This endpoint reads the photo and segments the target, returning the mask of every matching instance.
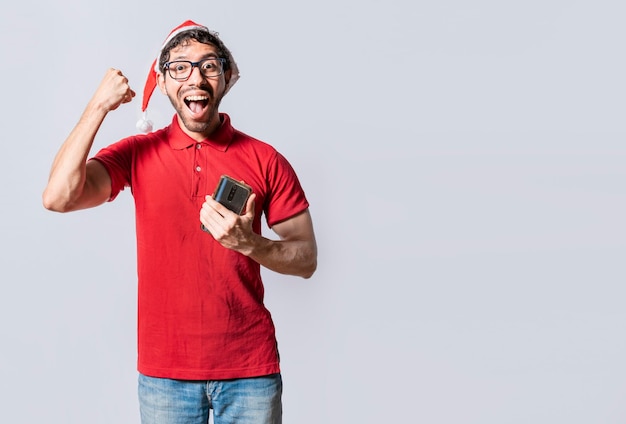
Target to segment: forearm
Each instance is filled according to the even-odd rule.
[[[66,211],[74,209],[78,200],[82,197],[87,181],[86,162],[96,134],[107,113],[105,109],[94,103],[90,102],[77,124],[61,147],[53,162],[48,182],[43,195],[44,206],[48,209],[58,211]]]
[[[314,241],[310,240],[270,240],[259,235],[248,250],[242,252],[263,266],[273,271],[284,274],[299,276],[305,278],[310,278],[316,270],[317,264],[317,249]]]

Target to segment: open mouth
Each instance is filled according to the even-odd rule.
[[[196,95],[198,96],[189,96],[184,99],[185,103],[190,110],[195,113],[199,113],[208,106],[208,102],[209,100],[207,96],[202,96]]]

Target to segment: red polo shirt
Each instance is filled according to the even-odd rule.
[[[186,135],[180,128],[176,116],[168,127],[149,134],[132,136],[99,151],[94,158],[104,165],[112,180],[111,201],[126,187],[130,187],[135,201],[138,268],[138,371],[153,377],[196,380],[242,378],[265,375],[280,372],[274,326],[269,312],[263,304],[264,290],[258,263],[234,251],[224,248],[200,228],[199,213],[205,195],[213,193],[221,174],[226,174],[251,186],[256,194],[254,230],[260,233],[262,212],[270,227],[307,209],[308,203],[295,173],[286,159],[271,146],[232,128],[228,115],[221,113],[222,125],[210,138],[198,143]]]

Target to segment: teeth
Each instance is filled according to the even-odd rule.
[[[206,96],[189,96],[184,99],[187,101],[201,101],[208,100],[208,97]]]

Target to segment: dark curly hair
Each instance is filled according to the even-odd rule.
[[[207,31],[199,29],[194,29],[182,32],[174,37],[163,47],[158,65],[161,72],[163,72],[165,68],[165,63],[169,62],[170,55],[170,51],[175,48],[186,43],[192,39],[200,43],[214,45],[218,51],[218,56],[225,59],[224,66],[224,71],[231,69],[230,52],[219,38],[217,33],[213,34]]]

